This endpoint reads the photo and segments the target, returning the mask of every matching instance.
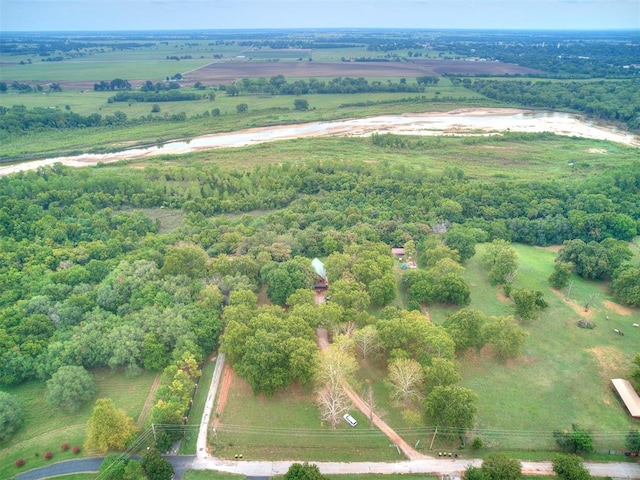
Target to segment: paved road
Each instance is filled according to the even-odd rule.
[[[68,474],[77,473],[86,473],[97,472],[103,460],[102,456],[101,458],[91,458],[77,459],[59,462],[43,467],[27,471],[16,475],[16,480],[34,480]]]

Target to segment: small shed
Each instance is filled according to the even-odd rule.
[[[615,389],[633,418],[640,418],[640,397],[629,381],[622,379],[612,379],[611,381]]]
[[[312,265],[317,275],[315,286],[316,289],[320,288],[325,289],[328,287],[328,279],[323,263],[317,258],[312,259]]]
[[[405,254],[405,249],[401,247],[392,247],[391,249],[392,255],[399,258],[399,257],[403,257]]]

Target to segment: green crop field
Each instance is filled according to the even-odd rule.
[[[11,440],[0,445],[0,478],[8,478],[16,473],[16,468],[13,463],[17,458],[24,458],[26,462],[24,469],[36,468],[50,463],[43,459],[44,452],[50,451],[54,454],[53,462],[77,457],[70,449],[64,452],[60,448],[63,443],[82,448],[85,438],[87,421],[91,415],[94,402],[90,402],[77,411],[70,412],[50,407],[45,402],[46,385],[39,381],[33,381],[16,387],[3,387],[2,390],[14,395],[23,410],[24,425]],[[96,398],[112,398],[118,408],[124,409],[128,415],[136,419],[142,409],[155,374],[151,372],[144,372],[134,376],[129,376],[121,372],[108,370],[93,371],[97,389]],[[81,450],[80,456],[89,455],[96,452],[85,452]]]

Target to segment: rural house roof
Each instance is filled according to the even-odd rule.
[[[314,268],[318,276],[320,276],[323,280],[327,281],[327,275],[323,264],[318,258],[314,258],[312,261],[312,265]]]
[[[640,397],[629,381],[622,379],[612,379],[611,381],[616,390],[629,411],[632,417],[640,418]]]

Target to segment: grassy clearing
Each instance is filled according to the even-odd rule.
[[[212,379],[213,372],[215,368],[215,360],[211,360],[206,362],[203,367],[201,377],[198,383],[198,389],[194,397],[193,404],[189,413],[188,422],[188,426],[199,427],[202,417]],[[179,454],[192,455],[196,454],[198,428],[188,429],[184,440],[180,444]]]
[[[86,433],[86,423],[93,409],[93,401],[76,412],[68,412],[50,407],[44,402],[46,386],[43,382],[32,381],[16,387],[2,388],[16,397],[23,411],[24,425],[11,440],[0,445],[0,478],[7,478],[15,473],[13,463],[17,458],[23,458],[27,461],[25,469],[36,468],[49,463],[42,458],[45,451],[51,451],[54,455],[53,460],[58,461],[78,457],[70,451],[63,452],[60,447],[64,443],[82,447]],[[105,369],[93,372],[98,390],[95,398],[111,397],[118,408],[122,408],[135,419],[139,415],[155,374],[145,372],[131,377],[119,372]],[[81,451],[80,456],[89,455],[93,452]]]
[[[623,448],[625,434],[635,425],[610,388],[610,379],[628,374],[631,360],[640,342],[640,333],[635,329],[626,329],[624,338],[612,334],[612,329],[627,321],[602,303],[611,300],[602,284],[575,278],[569,300],[549,289],[546,280],[551,272],[555,254],[549,250],[516,245],[521,265],[515,284],[516,288],[525,287],[543,291],[550,307],[541,313],[540,318],[525,325],[530,335],[521,357],[505,362],[497,360],[487,351],[469,352],[461,358],[464,385],[476,391],[481,399],[476,433],[487,445],[495,448],[548,449],[555,447],[550,433],[557,428],[569,428],[574,422],[593,431],[598,449]],[[482,248],[469,263],[466,275],[473,286],[471,306],[495,315],[511,314],[510,302],[501,295],[498,288],[488,285],[478,264]],[[599,326],[593,330],[579,329],[575,323],[586,315]],[[581,307],[587,299],[593,299],[593,305],[587,313]]]
[[[608,148],[612,146],[606,142],[557,136],[543,138],[520,136],[512,139],[508,137],[496,138],[413,137],[413,141],[421,141],[422,145],[413,149],[391,149],[375,146],[369,138],[335,138],[329,137],[286,140],[247,147],[210,150],[187,155],[161,157],[134,163],[135,166],[173,164],[196,169],[207,163],[227,168],[240,168],[248,170],[267,163],[328,161],[337,162],[375,162],[383,165],[390,170],[408,169],[429,177],[442,172],[447,168],[460,168],[468,178],[489,181],[519,180],[534,181],[543,176],[548,179],[581,178],[609,171],[611,165],[621,166],[630,165],[637,160],[637,151],[631,148],[619,147],[616,152],[598,156],[587,153],[590,148]],[[572,171],[568,163],[578,156],[591,158],[593,163],[577,172]],[[483,156],[485,151],[490,152],[488,157]]]
[[[213,441],[213,455],[225,458],[233,458],[235,454],[242,453],[245,459],[317,461],[392,461],[402,459],[395,449],[390,449],[388,440],[379,430],[368,430],[366,419],[358,412],[351,412],[360,425],[354,429],[343,423],[335,431],[322,422],[311,392],[298,387],[292,387],[271,397],[255,396],[246,382],[235,375],[226,406],[221,418],[221,424],[216,437]]]

